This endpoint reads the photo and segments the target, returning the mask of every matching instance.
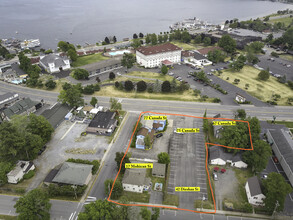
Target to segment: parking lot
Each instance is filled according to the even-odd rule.
[[[33,182],[29,187],[29,189],[33,189],[37,187],[44,179],[48,173],[51,169],[67,160],[69,158],[76,158],[90,160],[99,160],[103,158],[104,152],[108,146],[108,140],[106,137],[89,134],[86,136],[81,136],[81,133],[86,130],[87,124],[81,124],[75,123],[68,121],[64,121],[55,131],[53,135],[52,139],[47,145],[47,149],[38,158],[33,161],[37,168],[37,172],[34,178]],[[82,154],[88,152],[90,154]],[[77,152],[83,152],[81,154]]]
[[[201,129],[199,133],[192,133],[178,134],[174,133],[171,135],[169,152],[170,156],[170,174],[168,182],[167,191],[170,194],[174,194],[179,196],[179,207],[187,209],[194,209],[194,200],[200,200],[207,197],[206,171],[205,168],[205,154],[204,135],[202,129],[202,119],[197,119],[185,117],[176,117],[174,120],[174,128],[199,128]],[[200,192],[175,192],[175,188],[180,186],[191,187],[193,186],[200,187]]]

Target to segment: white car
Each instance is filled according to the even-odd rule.
[[[292,66],[288,64],[287,66],[288,68]]]
[[[167,74],[171,75],[169,76],[173,76],[174,74],[175,73],[171,72]]]
[[[121,76],[121,74],[119,72],[115,73],[119,76]]]
[[[211,72],[214,72],[216,70],[212,69],[211,68]]]
[[[218,175],[215,173],[213,173],[214,180],[217,181],[218,179]]]

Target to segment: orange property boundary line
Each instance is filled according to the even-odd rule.
[[[121,161],[119,170],[113,183],[112,186],[109,196],[107,199],[110,202],[112,202],[119,205],[128,206],[138,206],[151,207],[164,208],[178,210],[188,211],[196,213],[207,213],[212,214],[216,213],[216,207],[213,190],[212,190],[209,172],[208,167],[208,145],[213,145],[220,146],[233,149],[246,150],[253,150],[253,147],[251,134],[249,122],[247,121],[233,119],[223,118],[216,118],[200,117],[188,115],[179,114],[165,113],[160,113],[148,111],[144,112],[140,112],[139,118],[136,124],[135,128],[133,132],[126,151]],[[180,116],[196,118],[205,119],[221,119],[233,121],[244,122],[248,124],[248,128],[250,137],[251,148],[249,149],[233,147],[210,143],[205,143],[206,151],[206,171],[208,175],[209,183],[210,190],[212,195],[214,207],[214,211],[212,212],[204,212],[187,209],[177,208],[166,206],[161,206],[138,204],[124,204],[114,201],[110,199],[113,189],[114,185],[121,170],[122,163],[128,151],[132,141],[133,136],[136,130],[142,114],[146,114],[144,113],[158,114],[163,115],[167,115]]]

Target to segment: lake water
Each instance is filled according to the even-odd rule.
[[[200,19],[214,23],[220,23],[226,20],[235,18],[244,19],[254,18],[275,12],[279,10],[288,8],[292,9],[292,5],[267,1],[245,0],[138,0],[107,0],[105,1],[97,0],[0,0],[0,38],[4,38],[13,37],[21,39],[39,38],[43,48],[56,48],[58,41],[63,40],[84,45],[86,42],[93,43],[104,40],[105,36],[116,36],[119,42],[125,37],[132,37],[132,33],[158,33],[162,31],[169,31],[168,27],[175,22],[188,18],[196,17]]]

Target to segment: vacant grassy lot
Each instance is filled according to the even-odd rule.
[[[92,63],[98,62],[100,61],[109,59],[109,58],[102,55],[102,53],[96,53],[98,54],[87,55],[78,57],[77,60],[72,63],[73,68],[74,67],[77,67]]]
[[[157,79],[162,81],[169,80],[167,81],[172,81],[173,79],[174,78],[168,75],[164,75],[159,73],[148,72],[134,71],[126,75],[133,76],[135,76],[139,77],[155,79],[155,80]],[[170,69],[169,72],[172,72],[172,69]]]
[[[172,41],[171,42],[171,43],[183,49],[184,50],[195,50],[204,48],[204,46],[202,45],[194,44],[194,43],[192,40],[191,43],[185,43],[178,41],[174,41],[176,40]]]
[[[168,100],[190,101],[200,101],[200,99],[199,98],[194,96],[194,93],[192,89],[190,89],[182,93],[169,93],[165,94],[159,93],[137,92],[131,91],[133,92],[127,92],[116,89],[114,86],[109,86],[105,87],[101,87],[101,91],[94,93],[94,95],[99,96],[118,97],[125,98],[134,98],[147,99]],[[207,102],[211,102],[213,98],[209,98],[205,101]]]
[[[150,195],[148,192],[139,193],[124,191],[123,192],[122,196],[125,196],[128,200],[129,201],[143,203],[149,203]]]
[[[278,56],[281,58],[289,61],[293,61],[293,55],[287,54],[282,54]]]
[[[0,219],[3,220],[16,220],[17,218],[17,216],[1,215],[0,214]]]
[[[270,20],[268,22],[273,24],[274,23],[280,22],[285,24],[285,26],[288,26],[292,23],[293,19],[293,18],[288,17],[285,17],[281,18],[270,18]]]
[[[281,95],[281,99],[277,101],[278,105],[287,105],[286,103],[288,97],[293,97],[293,91],[289,87],[284,84],[279,83],[276,78],[271,76],[268,81],[264,81],[258,80],[258,73],[261,71],[251,66],[246,66],[239,72],[232,72],[231,70],[227,70],[223,71],[223,73],[220,77],[228,82],[233,83],[235,78],[240,79],[240,83],[236,86],[246,91],[245,86],[247,84],[249,84],[249,88],[247,90],[248,93],[257,98],[265,102],[272,99],[271,98],[273,94],[277,94]],[[227,81],[227,76],[229,78]]]

